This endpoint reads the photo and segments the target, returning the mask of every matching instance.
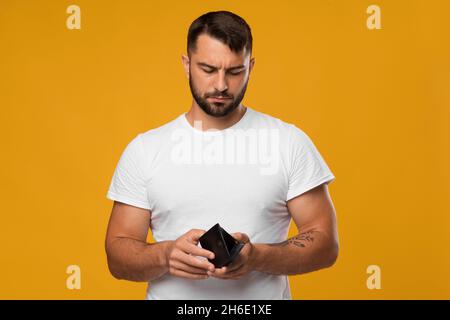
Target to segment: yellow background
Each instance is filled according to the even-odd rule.
[[[104,197],[119,157],[128,142],[139,133],[164,124],[190,108],[191,95],[182,69],[180,55],[185,52],[187,28],[195,18],[210,10],[230,10],[244,17],[252,28],[256,63],[243,104],[297,125],[310,135],[337,178],[329,187],[337,210],[341,245],[340,257],[333,268],[290,278],[293,299],[373,299],[450,298],[450,220],[448,207],[450,171],[450,57],[448,12],[449,1],[334,1],[330,0],[288,1],[98,1],[0,1],[0,64],[1,160],[0,299],[143,299],[147,284],[115,280],[108,272],[103,242],[112,203]],[[67,290],[66,285],[66,267],[72,264],[81,266],[81,290]],[[371,3],[381,6],[381,31],[366,28],[367,8]],[[81,30],[66,29],[67,8],[72,3],[81,7]],[[381,290],[368,290],[366,267],[373,264],[381,266]]]

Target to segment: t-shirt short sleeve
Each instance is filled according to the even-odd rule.
[[[128,144],[122,154],[114,172],[106,198],[117,201],[145,209],[150,209],[149,203],[146,190],[146,180],[142,168],[142,164],[144,160],[144,154],[142,142],[140,136],[138,135]]]
[[[308,191],[324,183],[331,183],[335,178],[319,152],[309,137],[301,130],[294,125],[291,125],[291,128],[289,142],[289,174],[289,181],[286,201],[287,201]]]

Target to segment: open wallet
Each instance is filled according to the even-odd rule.
[[[214,259],[208,259],[216,268],[220,268],[229,264],[236,258],[243,247],[246,243],[240,242],[233,237],[227,232],[217,223],[210,229],[199,238],[200,243],[202,248],[213,252],[215,256]]]

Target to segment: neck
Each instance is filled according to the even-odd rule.
[[[242,118],[246,111],[246,107],[241,104],[234,110],[230,113],[225,116],[221,117],[214,117],[207,114],[193,101],[192,105],[190,109],[186,114],[186,118],[191,125],[194,126],[194,122],[201,121],[201,127],[203,131],[211,129],[223,130],[232,126],[236,123]]]

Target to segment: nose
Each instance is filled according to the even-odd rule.
[[[228,89],[227,80],[225,74],[225,72],[218,72],[218,74],[216,78],[214,86],[217,91],[222,92],[226,91]]]

